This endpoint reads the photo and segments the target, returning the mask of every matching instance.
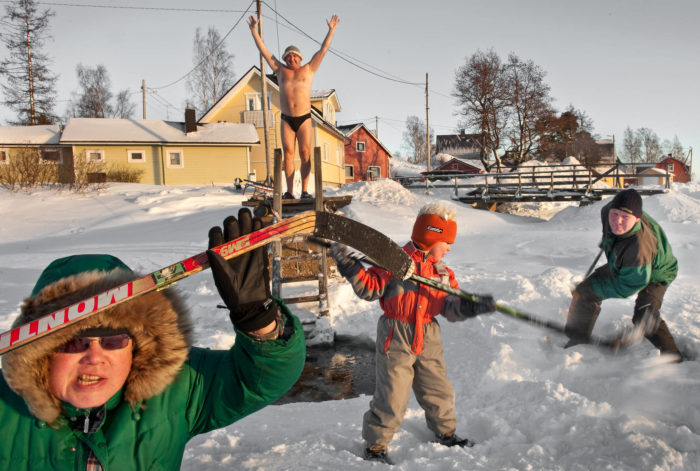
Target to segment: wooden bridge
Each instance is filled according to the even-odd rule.
[[[548,165],[546,169],[535,167],[530,171],[472,174],[454,173],[428,174],[422,177],[403,177],[397,178],[404,186],[413,187],[424,185],[428,188],[454,188],[454,199],[470,204],[479,203],[489,205],[507,202],[532,202],[579,201],[581,205],[600,200],[603,196],[618,193],[629,184],[643,178],[649,178],[649,174],[633,174],[623,173],[620,164],[597,165],[594,169],[576,165]],[[659,175],[659,185],[642,187],[634,186],[640,194],[657,194],[666,192],[670,187],[671,173],[667,171],[663,175]]]

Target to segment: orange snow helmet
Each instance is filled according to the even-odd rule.
[[[453,245],[456,236],[457,228],[456,220],[446,220],[439,216],[434,214],[420,214],[417,218],[414,224],[411,239],[421,250],[429,250],[438,242],[442,241]]]

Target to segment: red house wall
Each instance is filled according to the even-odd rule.
[[[448,170],[457,171],[470,174],[476,174],[480,173],[480,169],[476,167],[469,165],[457,160],[450,160],[435,170]]]
[[[666,163],[673,163],[674,168],[672,173],[674,182],[682,183],[686,183],[690,181],[690,176],[687,167],[680,162],[676,159],[668,157],[659,163],[654,166],[663,170],[667,169],[666,168]]]
[[[387,153],[378,143],[372,135],[368,133],[364,127],[360,127],[353,133],[349,137],[351,142],[345,144],[345,165],[354,165],[354,179],[346,179],[346,183],[357,181],[369,181],[368,166],[376,166],[380,167],[380,178],[389,178],[389,157]],[[365,152],[356,152],[356,144],[359,141],[365,141]]]

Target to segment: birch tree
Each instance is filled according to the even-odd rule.
[[[235,79],[233,68],[233,54],[228,52],[223,41],[215,27],[210,26],[205,36],[201,32],[200,28],[196,29],[193,45],[193,63],[195,67],[188,77],[186,84],[191,103],[200,114],[204,113],[226,93],[233,84]]]

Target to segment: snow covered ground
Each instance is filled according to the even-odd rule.
[[[449,379],[455,385],[459,433],[479,443],[472,449],[452,449],[433,444],[421,409],[412,397],[405,419],[389,450],[398,470],[470,469],[475,470],[700,470],[700,364],[696,361],[668,365],[646,340],[616,355],[586,345],[563,350],[564,338],[496,312],[457,325],[441,321]],[[55,258],[75,253],[112,253],[136,270],[148,272],[204,250],[208,228],[237,212],[243,196],[217,187],[164,187],[115,183],[99,194],[81,195],[51,191],[12,194],[0,189],[0,330],[7,330],[42,269]],[[600,233],[599,211],[604,201],[584,208],[566,207],[548,220],[479,211],[450,200],[449,189],[426,196],[421,188],[410,191],[391,181],[353,184],[327,194],[351,194],[354,202],[344,210],[348,216],[381,230],[400,244],[407,240],[418,208],[434,199],[446,199],[457,209],[459,234],[445,262],[454,270],[463,290],[493,294],[499,302],[563,324],[574,284],[579,281],[596,255]],[[384,465],[362,461],[361,421],[370,399],[369,395],[347,400],[271,406],[227,428],[194,439],[187,448],[183,469],[202,471],[225,469],[281,470],[324,469],[385,469]],[[664,226],[680,264],[680,274],[667,293],[662,312],[681,349],[693,359],[700,354],[700,296],[700,184],[675,185],[669,193],[644,198],[644,208]],[[197,324],[197,345],[226,349],[235,339],[227,315],[215,308],[219,298],[208,272],[181,281],[176,288],[186,293]],[[337,333],[373,339],[380,307],[357,299],[346,283],[331,284],[332,325]],[[606,300],[594,333],[607,337],[630,324],[633,300]]]

